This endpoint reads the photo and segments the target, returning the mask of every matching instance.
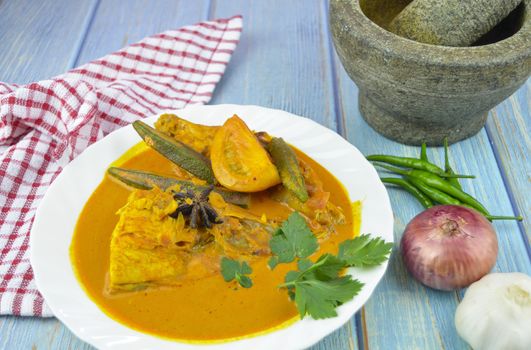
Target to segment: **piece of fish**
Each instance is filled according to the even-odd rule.
[[[111,236],[109,286],[110,292],[138,290],[143,288],[179,285],[187,280],[197,279],[219,272],[219,260],[224,256],[239,258],[245,256],[250,259],[269,254],[269,240],[276,227],[275,223],[264,221],[238,206],[225,202],[220,194],[211,192],[209,202],[219,215],[222,221],[211,228],[191,229],[182,215],[173,218],[169,215],[175,212],[177,204],[173,197],[174,186],[164,191],[156,187],[150,190],[133,190],[125,206],[118,211],[120,218]]]

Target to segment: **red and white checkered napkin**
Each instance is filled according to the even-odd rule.
[[[37,206],[51,183],[66,164],[78,155],[89,145],[112,131],[137,119],[168,109],[177,109],[188,105],[208,102],[239,40],[242,27],[241,16],[201,23],[152,36],[114,53],[70,71],[53,79],[19,86],[0,83],[0,310],[0,314],[43,316],[52,315],[35,286],[28,250],[29,234]]]

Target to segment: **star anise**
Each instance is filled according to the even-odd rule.
[[[174,212],[169,215],[173,218],[177,218],[180,212],[186,219],[187,217],[189,226],[194,229],[201,227],[211,228],[215,224],[221,223],[222,221],[218,214],[209,202],[209,195],[213,189],[212,185],[198,194],[195,192],[189,189],[179,192],[174,192],[173,197],[178,203],[178,207]]]

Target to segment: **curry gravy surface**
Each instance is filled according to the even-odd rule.
[[[118,220],[116,213],[126,202],[130,191],[106,176],[91,196],[80,214],[71,245],[71,260],[77,276],[89,297],[110,317],[136,330],[167,338],[198,342],[227,340],[264,332],[294,321],[298,316],[295,305],[289,299],[286,291],[276,287],[283,282],[286,272],[296,268],[294,264],[280,264],[272,272],[267,266],[267,259],[263,258],[251,263],[253,287],[248,289],[241,288],[233,282],[227,284],[220,274],[189,282],[175,288],[157,289],[113,295],[106,293],[105,283],[109,267],[110,243],[112,232]],[[338,226],[338,232],[325,241],[320,241],[320,249],[312,259],[325,252],[337,253],[337,244],[358,234],[360,223],[360,203],[351,203],[344,188],[328,171],[304,154],[297,152],[300,157],[311,165],[323,181],[325,190],[331,193],[330,200],[344,210],[346,224]],[[162,174],[172,174],[174,165],[151,149],[140,151],[136,148],[120,166],[127,168],[152,171]],[[268,217],[287,216],[274,202],[260,196],[251,203],[250,210],[259,214],[265,211]]]

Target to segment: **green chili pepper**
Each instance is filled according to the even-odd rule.
[[[369,161],[378,161],[386,163],[400,166],[419,170],[423,170],[442,177],[453,177],[472,178],[476,177],[472,175],[462,175],[448,174],[444,172],[441,168],[436,165],[426,161],[420,159],[407,157],[401,157],[385,155],[371,155],[366,157]]]
[[[520,216],[499,216],[487,215],[485,216],[489,221],[498,220],[513,220],[522,221],[524,217]]]
[[[378,166],[406,177],[406,179],[394,178],[381,178],[384,183],[391,183],[402,187],[415,196],[423,206],[427,208],[433,206],[432,201],[441,204],[460,205],[469,207],[479,211],[489,220],[514,220],[523,221],[522,216],[499,216],[491,215],[483,205],[473,197],[462,190],[461,184],[457,181],[457,177],[467,177],[463,176],[455,175],[449,163],[447,138],[445,141],[445,172],[442,173],[449,178],[444,180],[436,173],[431,172],[425,168],[427,163],[429,168],[434,169],[431,165],[442,171],[439,167],[427,161],[426,144],[422,144],[420,159],[379,155],[368,156],[367,160],[377,160],[388,163],[413,168],[410,170],[403,169],[383,164],[374,164]],[[413,164],[424,168],[420,169],[414,168]],[[418,162],[410,162],[410,160],[421,161],[424,165]]]
[[[414,186],[408,181],[404,179],[400,178],[396,178],[381,178],[381,182],[385,183],[397,185],[401,187],[410,193],[422,204],[424,208],[429,208],[433,206],[433,203],[430,198]]]
[[[455,173],[451,167],[449,161],[449,160],[448,140],[446,136],[444,139],[444,144],[445,164],[445,172],[449,174],[455,174]],[[462,190],[462,186],[457,178],[448,178],[447,181],[455,187],[461,190]]]
[[[488,214],[490,215],[484,215],[489,221],[498,220],[513,220],[522,221],[524,217],[520,216],[504,216],[492,215]],[[467,204],[461,203],[460,205],[474,209],[476,209]]]
[[[459,205],[468,207],[476,210],[478,209],[468,204],[463,203],[451,196],[443,192],[436,189],[432,188],[421,181],[416,179],[410,179],[411,184],[415,186],[424,194],[428,197],[435,202],[442,204]],[[521,221],[524,219],[520,216],[515,217],[513,216],[496,216],[482,213],[487,219],[491,221],[496,220],[516,220]]]
[[[421,146],[421,148],[420,159],[424,161],[429,162],[427,155],[427,146],[425,142],[423,142]]]
[[[421,181],[430,187],[441,191],[452,196],[456,199],[468,204],[485,215],[490,215],[486,208],[478,201],[475,198],[461,190],[452,186],[449,182],[434,174],[427,171],[413,169],[411,170],[405,170],[383,164],[379,164],[380,167],[402,175],[412,182],[413,179]]]
[[[434,201],[441,204],[446,204],[459,205],[462,203],[453,197],[443,192],[429,186],[420,180],[413,178],[409,179],[410,183],[415,186],[424,194]]]

